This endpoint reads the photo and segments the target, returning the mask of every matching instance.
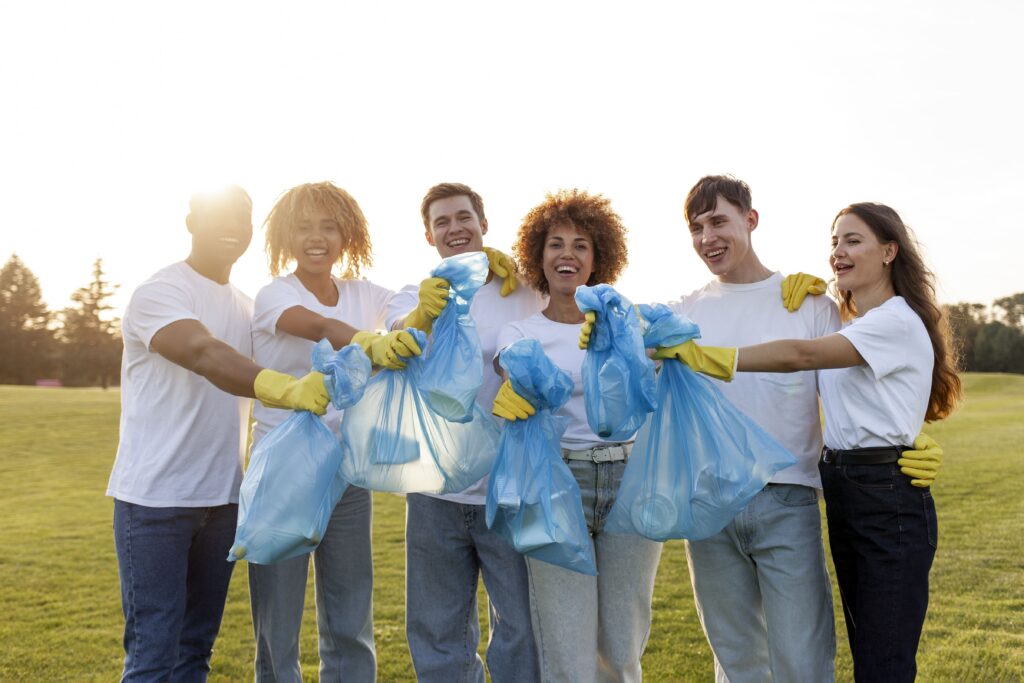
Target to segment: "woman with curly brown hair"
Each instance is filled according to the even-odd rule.
[[[581,370],[585,353],[577,344],[583,316],[573,299],[578,285],[613,284],[627,263],[626,229],[606,198],[579,190],[559,191],[531,210],[522,223],[513,250],[526,283],[550,297],[546,309],[532,317],[506,325],[499,334],[498,351],[521,338],[536,338],[554,364],[571,375],[575,385],[571,399],[556,413],[569,419],[561,441],[562,454],[579,486],[597,568],[598,576],[589,576],[527,557],[532,621],[544,681],[638,681],[641,677],[640,659],[649,636],[654,579],[662,545],[638,536],[605,534],[602,527],[616,497],[634,437],[624,442],[607,442],[590,430],[585,411]],[[525,419],[534,408],[513,390],[507,379],[495,401],[494,413],[507,419]]]
[[[360,344],[376,365],[393,368],[403,367],[401,357],[420,353],[414,339],[405,331],[379,335],[373,330],[384,329],[386,309],[393,292],[357,276],[371,263],[372,248],[366,220],[356,200],[344,190],[328,182],[304,184],[288,190],[277,200],[266,221],[266,246],[272,275],[276,276],[293,261],[296,269],[262,288],[256,298],[252,333],[254,357],[264,365],[294,376],[309,371],[313,344],[326,337],[337,350],[351,342]],[[375,681],[376,665],[372,626],[371,494],[366,490],[349,486],[333,511],[324,538],[312,555],[315,573],[321,680]],[[302,681],[299,665],[299,637],[310,557],[303,555],[268,565],[249,564],[250,597],[256,642],[255,680]],[[254,408],[253,446],[292,413],[257,403]],[[340,422],[341,412],[329,408],[323,419],[334,431]],[[335,265],[341,266],[342,277],[332,275]]]
[[[937,546],[937,518],[929,484],[935,473],[905,468],[923,422],[946,418],[961,397],[961,384],[946,321],[935,299],[934,277],[922,259],[918,243],[895,210],[878,203],[855,203],[841,210],[833,221],[831,260],[841,315],[848,324],[837,333],[814,339],[777,341],[739,348],[736,369],[742,372],[792,372],[816,368],[823,411],[825,447],[819,464],[826,506],[829,538],[842,600],[857,681],[913,681],[916,675],[915,656],[928,605],[928,576]],[[681,347],[659,350],[654,357],[675,358],[692,365]]]

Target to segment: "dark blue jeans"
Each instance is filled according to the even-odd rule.
[[[206,681],[213,644],[219,629],[233,566],[226,558],[234,537],[238,505],[194,508],[155,508],[115,500],[113,525],[119,568],[123,612],[125,619],[124,639],[125,661],[122,681]]]
[[[820,463],[831,549],[840,590],[854,667],[855,680],[876,682],[913,681],[916,675],[916,652],[928,605],[928,576],[937,546],[937,520],[934,502],[929,489],[914,487],[896,464],[872,465],[840,465]]]

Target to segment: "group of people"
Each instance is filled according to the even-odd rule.
[[[684,208],[694,250],[714,276],[707,285],[669,305],[701,326],[701,340],[654,351],[662,363],[680,362],[717,379],[721,392],[796,456],[723,531],[685,545],[699,618],[710,643],[718,681],[826,681],[834,679],[834,615],[817,502],[822,488],[856,678],[867,681],[911,680],[928,598],[927,579],[936,544],[935,508],[928,488],[941,462],[941,448],[919,433],[922,422],[946,417],[960,397],[955,358],[917,243],[894,210],[879,204],[853,204],[833,221],[831,254],[838,308],[818,281],[803,275],[785,277],[761,264],[751,241],[759,220],[747,184],[730,176],[706,176],[691,189]],[[123,680],[205,680],[233,566],[226,558],[234,538],[250,404],[255,445],[294,410],[313,410],[335,430],[342,415],[331,408],[321,374],[309,371],[311,348],[324,337],[336,348],[356,342],[376,366],[398,370],[421,350],[407,328],[429,331],[448,300],[448,282],[431,276],[396,293],[358,277],[373,258],[367,222],[354,198],[330,182],[293,187],[280,197],[264,224],[272,281],[251,300],[229,283],[231,268],[252,241],[251,200],[241,188],[192,196],[186,223],[193,240],[189,257],[158,272],[135,291],[123,317],[121,442],[107,492],[114,500],[114,530],[125,620]],[[520,338],[537,338],[547,356],[574,380],[573,396],[558,412],[568,418],[561,453],[578,484],[598,571],[591,577],[520,555],[484,522],[486,479],[457,494],[408,493],[406,529],[406,632],[417,680],[484,681],[475,595],[482,576],[491,617],[485,664],[493,681],[638,681],[651,623],[651,600],[662,545],[640,536],[603,532],[634,441],[607,442],[587,426],[581,370],[589,335],[603,321],[580,311],[574,299],[577,286],[614,283],[628,263],[626,229],[607,198],[578,190],[553,193],[525,216],[510,256],[484,246],[488,226],[481,197],[465,184],[443,183],[430,188],[420,205],[426,240],[441,258],[484,250],[491,270],[470,306],[486,364],[478,402],[506,420],[527,419],[536,409],[501,375],[496,360],[502,349]],[[373,681],[377,675],[372,622],[371,493],[350,485],[334,510],[324,537],[313,553],[321,680]],[[258,681],[301,681],[298,646],[310,558],[248,566]],[[823,445],[819,398],[825,414]]]

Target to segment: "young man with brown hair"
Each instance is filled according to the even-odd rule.
[[[464,491],[450,495],[409,494],[406,531],[406,632],[418,681],[444,683],[453,681],[484,682],[484,667],[476,651],[479,639],[476,593],[481,575],[488,594],[491,634],[487,650],[487,668],[494,683],[538,681],[537,657],[530,620],[528,582],[524,558],[485,524],[486,478]],[[502,381],[491,369],[498,331],[506,323],[528,317],[543,308],[543,301],[527,287],[518,287],[513,263],[507,256],[482,244],[488,229],[481,197],[466,185],[444,182],[429,189],[421,204],[426,241],[443,258],[470,252],[486,251],[491,266],[487,283],[477,291],[469,308],[479,334],[484,360],[484,380],[476,401],[489,408]],[[418,288],[409,286],[393,297],[388,314],[389,328],[414,326],[427,331],[446,303],[448,283],[438,278],[427,278]]]

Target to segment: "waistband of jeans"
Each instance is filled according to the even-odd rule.
[[[622,443],[618,444],[609,444],[581,450],[562,449],[562,457],[566,460],[577,460],[590,461],[596,463],[622,461],[627,460],[628,456],[632,449],[633,443]]]
[[[901,457],[903,452],[912,448],[900,445],[896,446],[872,447],[842,450],[823,447],[821,459],[824,464],[845,465],[877,465],[894,463]]]

